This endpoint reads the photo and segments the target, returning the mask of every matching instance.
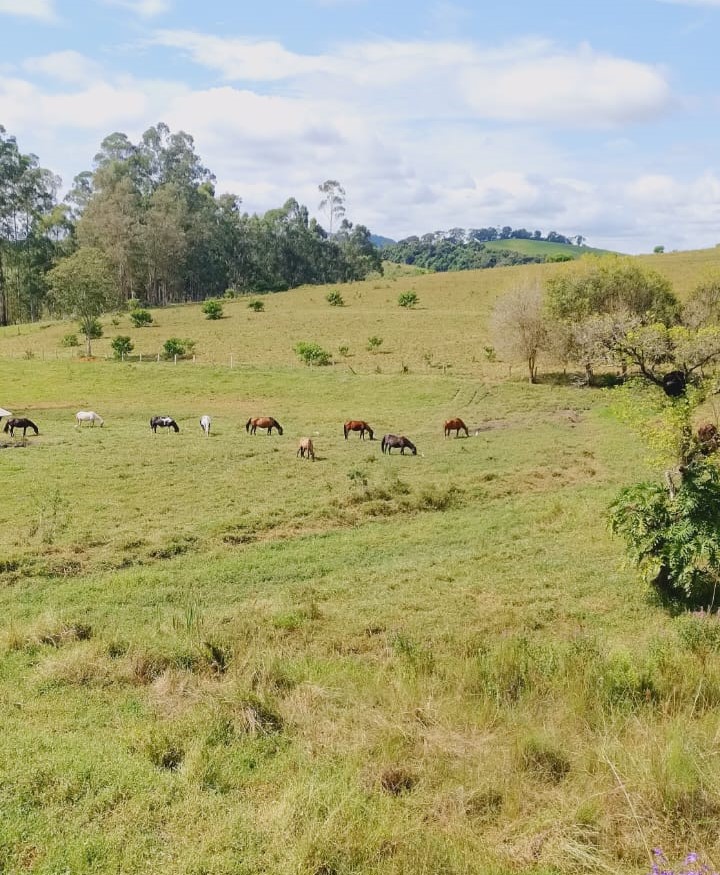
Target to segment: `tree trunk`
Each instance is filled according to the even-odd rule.
[[[3,269],[2,252],[2,246],[0,242],[0,326],[4,326],[8,324],[7,317],[7,308],[6,297],[5,278]]]

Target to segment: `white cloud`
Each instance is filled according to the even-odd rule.
[[[116,6],[124,8],[144,18],[150,18],[168,12],[171,8],[171,0],[102,0],[107,5]]]
[[[291,52],[277,42],[213,36],[187,31],[158,31],[153,41],[185,52],[197,63],[219,72],[226,80],[263,83],[287,81],[297,94],[319,94],[369,106],[387,116],[393,114],[396,108],[417,106],[417,95],[423,94],[421,113],[464,113],[471,118],[539,124],[560,123],[567,127],[609,127],[652,118],[668,111],[673,106],[671,90],[664,71],[656,66],[599,53],[587,45],[564,51],[543,39],[520,40],[487,50],[466,41],[407,41],[387,40],[343,45],[331,53],[310,55]]]
[[[46,129],[78,128],[83,129],[103,129],[140,118],[148,110],[148,98],[141,87],[120,87],[102,82],[91,84],[82,90],[47,93],[24,79],[5,78],[0,81],[0,116],[8,130],[26,130],[34,126]]]
[[[7,14],[31,18],[47,22],[51,22],[57,19],[54,0],[0,0],[0,14]]]
[[[22,65],[23,69],[30,73],[43,75],[60,82],[85,84],[89,81],[98,79],[101,71],[100,65],[78,52],[69,50],[52,53],[42,56],[27,58]]]

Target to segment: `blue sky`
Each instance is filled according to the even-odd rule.
[[[217,174],[218,190],[236,192],[250,212],[276,207],[292,195],[316,211],[320,181],[338,178],[347,190],[348,217],[394,238],[440,229],[504,224],[586,236],[591,244],[633,252],[720,244],[720,77],[716,58],[720,19],[720,0],[611,0],[602,4],[517,0],[511,4],[414,0],[275,0],[271,2],[160,0],[0,0],[0,123],[69,185],[74,174],[89,168],[103,136],[120,129],[135,139],[158,120],[193,134],[200,157]]]

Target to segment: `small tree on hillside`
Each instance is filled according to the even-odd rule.
[[[213,299],[208,299],[202,306],[202,311],[205,315],[206,319],[211,320],[217,320],[222,318],[223,314],[223,306],[220,301]]]
[[[505,357],[511,360],[521,360],[527,365],[530,383],[536,382],[539,354],[548,347],[548,328],[544,309],[542,292],[538,286],[516,288],[497,302],[492,315],[491,330],[495,347]]]
[[[111,269],[106,257],[100,250],[89,247],[82,247],[59,263],[48,275],[52,301],[56,309],[63,314],[77,318],[86,337],[86,351],[88,356],[92,355],[91,340],[98,317],[109,310],[118,303],[118,295]]]

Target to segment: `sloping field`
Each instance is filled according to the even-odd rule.
[[[504,270],[383,280],[339,288],[348,306],[329,308],[322,288],[265,297],[265,313],[250,312],[244,299],[228,303],[225,320],[206,322],[197,305],[156,312],[158,327],[131,331],[124,316],[107,333],[130,334],[147,357],[172,335],[197,339],[196,363],[86,361],[54,357],[67,323],[5,329],[0,337],[0,404],[39,423],[40,437],[0,442],[4,498],[0,508],[0,693],[5,717],[0,742],[0,871],[11,873],[367,873],[648,872],[650,847],[718,854],[720,673],[716,656],[693,647],[692,618],[671,616],[624,565],[622,546],[607,535],[606,508],[619,487],[650,473],[632,436],[610,415],[611,394],[568,387],[557,377],[533,387],[507,376],[507,366],[485,360],[487,316],[497,293],[562,265],[530,271]],[[418,446],[418,456],[381,456],[378,441],[343,440],[342,422],[365,417],[377,431],[407,434]],[[315,341],[337,353],[334,367],[311,369],[299,365],[291,347],[299,340]],[[284,435],[245,434],[248,416],[272,414],[284,425]],[[73,415],[80,408],[100,411],[107,427],[75,429]],[[181,433],[150,433],[149,416],[167,413],[179,421]],[[444,439],[443,419],[462,415],[471,437]],[[294,455],[302,434],[314,439],[318,461],[303,462]],[[412,287],[421,300],[415,312],[396,307],[397,294]],[[206,440],[197,424],[201,413],[213,415],[213,434]],[[365,349],[371,335],[383,337],[379,353]],[[664,270],[678,265],[670,254],[656,262]]]
[[[501,251],[512,251],[527,255],[540,255],[545,256],[568,255],[575,259],[589,254],[594,255],[611,254],[608,250],[583,245],[579,246],[568,244],[538,240],[509,238],[511,239],[493,241],[485,244],[487,249]]]

